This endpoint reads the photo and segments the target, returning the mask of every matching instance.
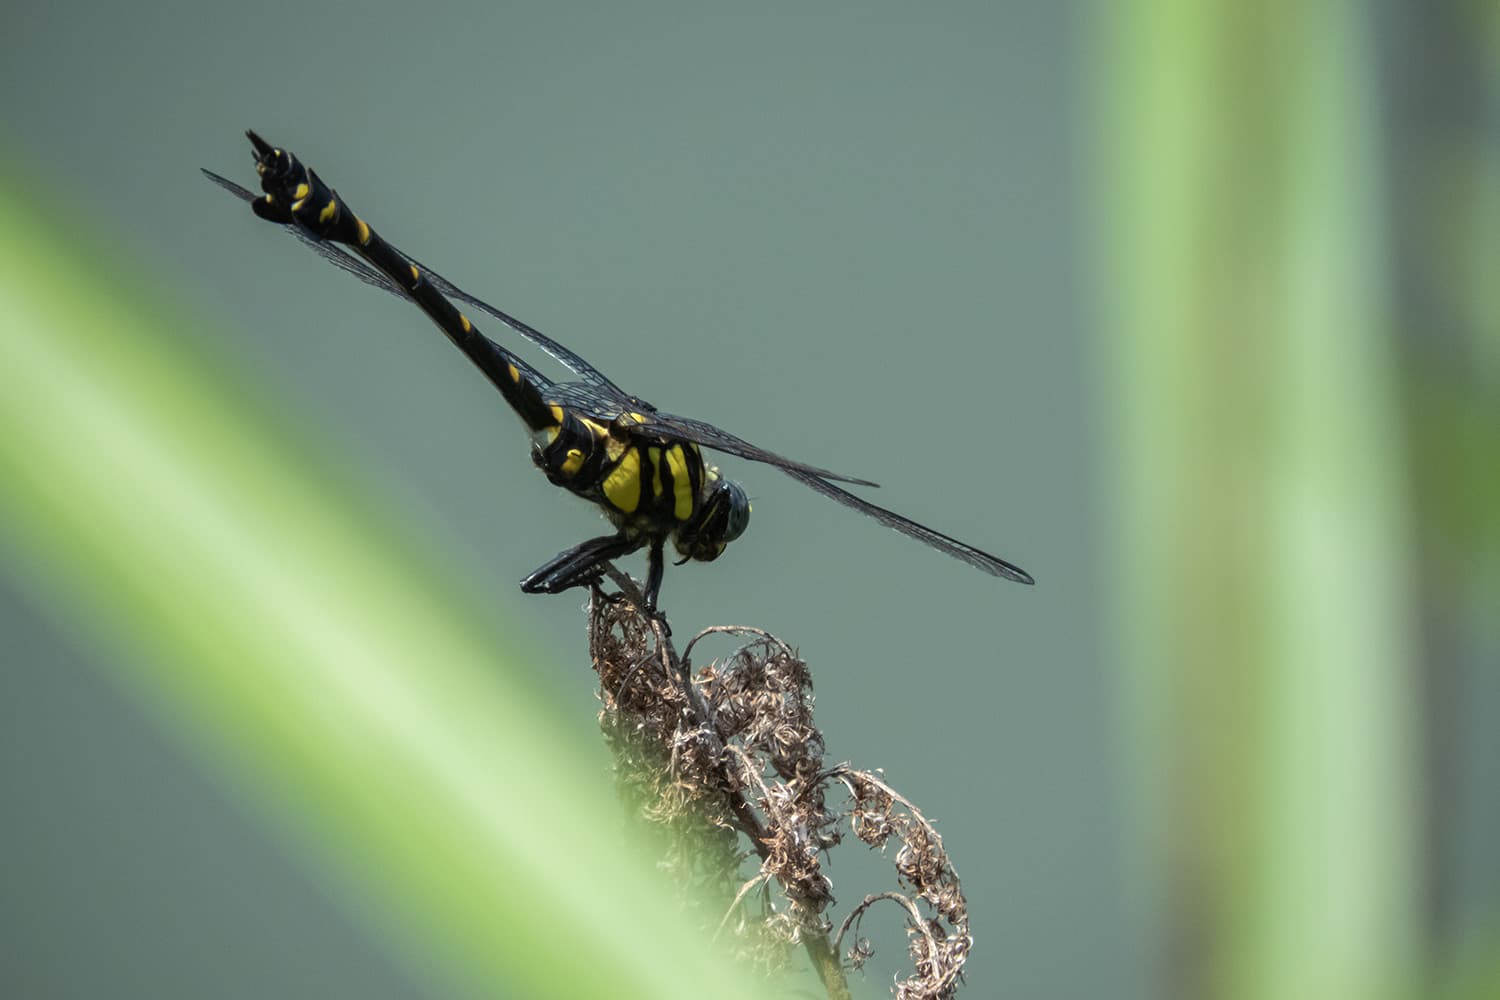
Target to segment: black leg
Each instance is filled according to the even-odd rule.
[[[561,553],[522,580],[520,586],[526,593],[558,593],[596,581],[600,575],[600,564],[636,550],[644,543],[640,540],[617,534],[590,539]]]
[[[663,539],[658,539],[653,542],[649,551],[648,572],[644,596],[646,604],[646,611],[650,614],[656,614],[657,600],[663,579],[664,571]]]

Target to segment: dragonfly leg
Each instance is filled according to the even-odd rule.
[[[521,589],[527,593],[559,593],[575,587],[584,586],[597,581],[602,573],[600,564],[638,549],[643,542],[619,533],[590,539],[562,552],[534,571],[520,582]]]
[[[656,539],[651,544],[648,560],[648,573],[644,595],[647,612],[654,616],[657,611],[657,601],[664,574],[664,555],[663,551],[664,539]]]

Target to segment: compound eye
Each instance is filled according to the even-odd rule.
[[[725,528],[721,539],[726,542],[736,540],[747,528],[751,512],[749,499],[742,487],[731,481],[721,479],[719,490],[726,504],[725,519]]]

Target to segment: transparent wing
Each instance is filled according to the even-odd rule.
[[[610,421],[624,411],[637,412],[648,418],[639,428],[646,433],[689,441],[725,453],[826,479],[861,486],[878,487],[877,483],[790,459],[756,445],[704,421],[662,412],[638,397],[623,391],[581,356],[502,310],[466,292],[423,263],[402,252],[402,257],[422,270],[430,282],[444,294],[464,302],[496,318],[577,375],[578,381],[554,385],[527,364],[521,370],[540,384],[560,391],[550,397],[561,405],[571,406],[596,419]],[[313,238],[293,223],[281,226],[319,256],[362,281],[405,300],[410,300],[403,290],[382,273],[339,245]],[[215,183],[247,203],[257,199],[255,193],[205,168],[202,172]]]
[[[313,252],[338,268],[366,283],[405,301],[411,301],[405,291],[383,273],[335,243],[314,238],[294,224],[283,224],[282,228]],[[258,196],[235,182],[204,168],[199,168],[209,179],[247,203],[256,200]],[[525,377],[531,378],[545,392],[554,386],[550,380],[520,358],[513,359]],[[423,264],[416,265],[429,272],[429,278],[451,289],[451,284],[431,273]]]
[[[712,449],[781,468],[789,473],[796,472],[824,479],[855,485],[878,488],[878,484],[871,481],[834,472],[794,460],[761,448],[706,422],[662,412],[643,413],[647,420],[638,426],[643,431],[661,436],[684,439]]]
[[[286,224],[281,227],[314,252],[340,269],[375,287],[380,288],[404,300],[410,299],[401,288],[382,273],[334,243],[315,239],[294,224]],[[204,168],[200,168],[203,174],[216,184],[247,203],[257,200],[258,196],[251,191],[232,181]]]
[[[1034,580],[1028,573],[1007,561],[863,499],[817,476],[793,469],[781,467],[786,474],[824,496],[828,497],[932,548],[945,553],[989,574],[1024,584],[1033,584]]]
[[[459,300],[497,319],[577,375],[581,381],[596,387],[603,392],[614,396],[632,410],[654,411],[655,407],[636,396],[626,393],[577,353],[495,306],[466,292],[423,263],[402,252],[404,258],[421,269],[438,290],[452,298]]]

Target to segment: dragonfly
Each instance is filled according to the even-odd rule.
[[[716,560],[747,528],[752,506],[744,488],[704,460],[704,448],[772,466],[815,492],[990,575],[1029,585],[1033,576],[1012,563],[867,500],[845,487],[876,487],[876,483],[784,457],[704,421],[668,413],[620,387],[575,352],[503,310],[468,293],[384,239],[311,169],[294,155],[247,130],[261,191],[259,195],[205,168],[204,175],[248,205],[256,216],[281,227],[320,257],[363,282],[416,305],[499,391],[531,433],[531,459],[552,483],[597,505],[616,530],[565,549],[521,580],[526,593],[560,593],[577,587],[598,586],[608,562],[645,548],[649,557],[643,596],[648,609],[655,614],[663,578],[668,542],[683,562]],[[573,373],[570,379],[556,382],[480,330],[455,302],[488,315]]]

